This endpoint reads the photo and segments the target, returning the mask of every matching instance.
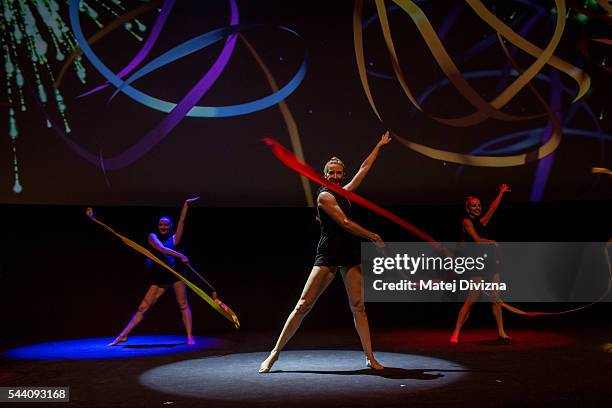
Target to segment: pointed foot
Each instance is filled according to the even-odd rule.
[[[275,362],[278,360],[279,352],[272,351],[270,354],[261,364],[259,369],[259,373],[268,373],[271,369]]]
[[[127,336],[119,336],[110,343],[109,342],[108,346],[116,346],[117,344],[127,342],[128,338]]]
[[[497,340],[498,343],[501,344],[507,345],[512,344],[516,343],[515,342],[510,336],[504,335],[506,336],[499,336]]]
[[[383,366],[373,357],[368,357],[370,358],[366,358],[366,365],[367,367],[378,371],[383,370],[384,370],[384,366]]]

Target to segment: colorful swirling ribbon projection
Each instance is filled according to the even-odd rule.
[[[235,46],[236,33],[259,27],[251,24],[238,24],[238,10],[235,0],[229,0],[231,9],[230,26],[212,31],[181,44],[145,65],[124,81],[109,69],[93,51],[87,42],[82,31],[79,19],[79,0],[70,0],[69,5],[70,20],[76,39],[84,54],[109,83],[134,100],[152,109],[168,113],[164,119],[141,139],[121,153],[109,158],[103,158],[89,152],[71,140],[65,140],[83,158],[108,170],[115,170],[124,168],[140,158],[169,134],[185,116],[196,117],[226,117],[243,115],[265,109],[278,103],[291,94],[299,85],[305,76],[306,68],[306,57],[296,73],[287,84],[272,94],[254,101],[235,105],[223,106],[197,106],[196,104],[211,87],[221,74],[228,62]],[[210,69],[190,91],[177,103],[166,101],[147,94],[131,86],[132,82],[157,69],[218,42],[226,38],[225,45],[218,58]],[[285,27],[279,28],[298,37],[297,33]]]
[[[64,1],[46,0],[3,0],[0,6],[0,48],[2,52],[5,92],[0,92],[3,98],[1,106],[8,108],[8,135],[10,139],[12,153],[13,193],[20,194],[23,190],[23,180],[20,176],[20,162],[18,152],[20,129],[19,117],[27,112],[30,101],[25,94],[26,89],[33,93],[37,103],[48,117],[47,111],[52,111],[59,120],[65,133],[71,133],[68,109],[64,96],[58,88],[53,69],[54,63],[66,61],[66,55],[72,53],[70,60],[74,66],[76,76],[81,83],[87,83],[87,72],[78,53],[73,53],[75,46],[75,39],[65,21],[62,8]],[[100,27],[108,16],[116,17],[125,11],[123,0],[98,0],[82,4],[82,11],[90,22]],[[154,8],[159,0],[154,0],[125,14],[109,25],[113,29],[122,28],[138,41],[142,41],[141,35],[147,31],[148,27],[136,18],[142,10]],[[52,125],[47,120],[46,124],[49,129]]]
[[[594,39],[589,39],[581,41],[577,45],[578,48],[585,56],[590,57],[590,54],[588,48],[589,43],[603,44],[610,46],[612,45],[612,39],[602,38],[592,38]],[[605,64],[599,65],[608,72],[612,74],[612,67]]]
[[[92,221],[99,225],[118,238],[126,245],[150,259],[174,275],[183,282],[201,298],[205,301],[215,310],[234,325],[236,329],[240,329],[240,323],[236,315],[231,309],[221,302],[219,302],[208,295],[201,289],[165,263],[149,250],[119,233],[115,231],[107,225],[93,216],[93,210],[88,209],[87,214]]]
[[[165,0],[158,16],[152,28],[150,33],[142,47],[131,61],[117,73],[118,78],[122,78],[136,68],[149,54],[157,41],[175,3],[175,0]],[[106,88],[108,83],[99,86],[83,94],[79,95],[81,97],[89,95]],[[87,42],[91,45],[91,40]],[[96,34],[102,34],[100,32]]]
[[[176,0],[165,0],[161,10],[150,32],[141,49],[132,61],[117,74],[121,77],[129,72],[130,66],[134,67],[145,58],[155,44],[167,17]],[[88,38],[87,43],[91,45],[118,29],[122,27],[131,19],[139,16],[157,8],[161,0],[153,0],[127,12],[121,15]],[[71,54],[66,60],[59,72],[55,80],[55,87],[59,88],[68,69],[74,62],[78,58],[82,57],[82,50],[77,45]],[[98,88],[106,87],[108,85],[102,85]]]
[[[487,24],[494,29],[500,39],[505,39],[513,45],[534,57],[534,61],[515,78],[512,83],[490,101],[485,100],[469,83],[451,58],[424,12],[412,0],[394,0],[394,3],[409,15],[432,54],[436,62],[453,86],[477,111],[459,118],[444,118],[428,113],[429,117],[438,122],[449,126],[464,127],[476,125],[490,118],[507,121],[519,121],[530,120],[546,116],[546,114],[516,115],[501,111],[538,73],[547,63],[573,79],[579,87],[573,102],[583,97],[590,87],[590,77],[580,69],[554,56],[554,51],[559,43],[565,27],[565,0],[555,0],[557,15],[554,33],[546,47],[543,50],[525,39],[493,14],[479,0],[465,0],[470,8]],[[539,146],[527,152],[506,156],[480,156],[443,150],[417,143],[398,135],[396,139],[409,148],[433,159],[465,165],[492,167],[507,167],[520,165],[543,158],[555,151],[561,141],[560,127],[556,127],[549,138]],[[385,6],[384,0],[375,0],[376,7],[387,49],[395,75],[404,93],[414,107],[421,112],[426,113],[413,93],[402,70],[393,40]],[[362,86],[371,107],[378,119],[382,121],[382,117],[374,101],[367,74],[363,47],[362,0],[355,0],[353,25],[356,60]],[[545,107],[548,117],[552,122],[551,109]]]
[[[605,174],[611,176],[612,176],[612,171],[606,168],[598,167],[593,167],[592,169],[592,173],[595,174]]]

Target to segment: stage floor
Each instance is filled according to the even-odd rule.
[[[449,331],[436,329],[374,330],[374,342],[378,358],[388,368],[381,372],[366,369],[356,334],[351,330],[301,330],[269,374],[258,374],[257,367],[273,343],[276,332],[234,332],[200,337],[195,348],[184,345],[180,336],[136,336],[120,348],[106,349],[107,339],[64,339],[28,347],[24,344],[3,345],[0,366],[0,386],[70,386],[70,403],[44,404],[35,406],[116,407],[193,406],[222,407],[289,406],[293,408],[304,406],[344,407],[349,406],[392,407],[421,406],[608,406],[612,398],[612,350],[606,350],[605,343],[612,343],[612,329],[576,328],[532,329],[510,330],[517,344],[506,345],[496,344],[494,330],[466,330],[460,345],[448,344]]]

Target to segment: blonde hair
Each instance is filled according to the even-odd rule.
[[[345,166],[343,162],[337,157],[333,156],[325,165],[324,170],[324,175],[327,175],[330,166],[334,164],[338,164],[342,166],[342,167],[344,171]]]

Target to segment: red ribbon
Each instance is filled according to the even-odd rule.
[[[308,178],[316,183],[325,187],[355,203],[372,211],[399,225],[422,240],[434,244],[437,249],[451,256],[450,252],[431,236],[420,230],[410,223],[389,211],[358,195],[336,184],[331,182],[323,177],[310,166],[302,162],[292,153],[275,140],[268,137],[262,139],[267,145],[271,147],[273,153],[284,165]]]
[[[366,199],[331,182],[324,178],[311,167],[297,159],[295,155],[286,149],[279,143],[275,140],[267,137],[262,139],[267,145],[271,147],[273,153],[284,165],[317,183],[327,188],[357,204],[369,209],[395,223],[401,226],[424,241],[431,242],[439,250],[449,256],[454,257],[454,255],[433,238],[420,230],[410,223]],[[609,273],[609,277],[608,286],[603,295],[596,301],[583,306],[567,310],[555,312],[541,312],[525,311],[511,306],[499,299],[497,301],[501,306],[514,313],[531,317],[538,316],[543,316],[558,315],[575,312],[585,309],[599,302],[605,298],[612,288],[612,267],[607,248],[610,244],[605,247],[605,254],[607,258]]]

